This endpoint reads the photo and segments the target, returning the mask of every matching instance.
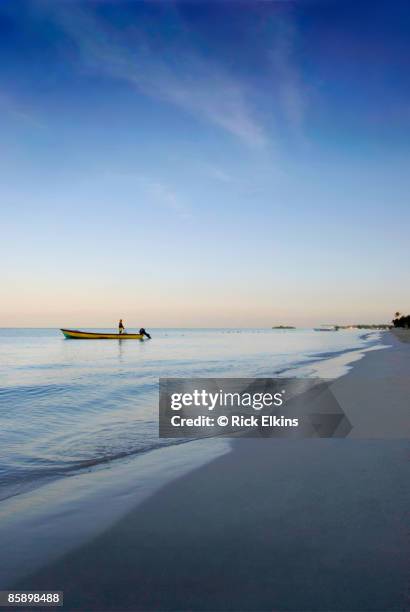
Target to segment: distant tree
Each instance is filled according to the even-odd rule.
[[[398,312],[395,312],[395,317],[392,321],[393,324],[395,328],[405,328],[409,329],[410,327],[410,315],[405,316]]]

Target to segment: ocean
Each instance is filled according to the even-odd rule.
[[[354,330],[322,333],[311,330],[229,329],[151,329],[152,341],[85,341],[65,339],[58,329],[0,329],[0,501],[27,492],[53,481],[70,477],[83,471],[106,469],[124,459],[153,452],[167,445],[187,444],[186,440],[158,439],[158,377],[218,377],[323,376],[331,378],[342,374],[363,349],[378,344],[379,333]]]

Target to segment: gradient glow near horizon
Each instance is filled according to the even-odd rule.
[[[0,322],[2,326],[114,326],[120,316],[130,326],[257,326],[389,321],[396,310],[410,311],[410,287],[407,281],[410,217],[410,41],[410,3],[406,1],[312,1],[262,2],[80,1],[20,2],[0,1],[0,171],[2,291]]]

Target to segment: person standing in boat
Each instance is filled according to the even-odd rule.
[[[119,330],[119,334],[123,334],[125,328],[123,324],[123,320],[121,319],[120,318],[118,326]]]

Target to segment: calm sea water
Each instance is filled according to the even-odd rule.
[[[55,479],[69,476],[85,469],[156,449],[162,445],[177,444],[179,440],[162,440],[158,438],[158,377],[270,376],[285,374],[308,376],[317,374],[323,361],[338,356],[345,356],[347,362],[358,350],[377,342],[378,334],[355,331],[320,333],[309,330],[258,330],[162,329],[152,330],[153,341],[86,341],[66,340],[56,329],[0,329],[0,500]]]

